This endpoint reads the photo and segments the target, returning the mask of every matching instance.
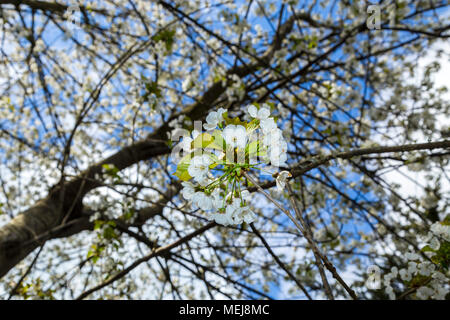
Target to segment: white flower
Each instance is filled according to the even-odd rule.
[[[250,192],[247,190],[243,190],[241,193],[241,197],[245,202],[249,202],[251,198]]]
[[[276,123],[275,122],[273,118],[268,118],[260,121],[260,126],[263,133],[267,133],[273,130],[277,129]]]
[[[442,282],[446,281],[446,278],[444,274],[438,271],[436,272],[432,275],[432,278]]]
[[[226,214],[230,217],[231,223],[229,224],[236,224],[234,225],[240,224],[244,222],[248,223],[252,223],[256,218],[256,216],[252,210],[247,206],[241,206],[241,199],[237,198],[234,198],[232,204],[229,204],[226,209]]]
[[[195,130],[193,130],[191,136],[192,134],[192,138],[188,136],[183,137],[183,139],[181,143],[182,148],[184,152],[189,153],[192,151],[192,147],[191,146],[192,142],[200,133],[199,131]]]
[[[237,212],[238,214],[236,218],[238,218],[236,220],[240,222],[238,223],[242,223],[242,221],[247,222],[245,223],[249,224],[256,220],[256,214],[247,206],[243,206],[245,207],[241,207],[239,211]]]
[[[430,242],[429,244],[430,248],[436,251],[437,249],[438,251],[440,247],[440,243],[439,240],[435,237],[433,237]]]
[[[192,76],[188,76],[182,83],[182,90],[185,92],[189,91],[194,85],[193,77]]]
[[[269,147],[270,148],[275,147],[282,141],[284,141],[283,135],[281,130],[275,127],[275,128],[272,129],[266,132],[263,137],[263,144]]]
[[[437,286],[439,287],[435,288],[435,292],[432,298],[438,300],[445,300],[445,298],[449,291],[448,289],[443,287],[444,286]]]
[[[447,241],[450,241],[450,226],[446,225],[442,225],[441,223],[437,222],[432,225],[431,224],[430,230],[435,234],[443,238]]]
[[[272,165],[279,167],[284,165],[287,160],[287,147],[288,147],[287,143],[283,138],[281,130],[275,128],[267,133],[263,138],[263,144],[268,147],[268,152]]]
[[[225,226],[238,224],[242,222],[243,221],[238,221],[238,219],[236,219],[236,215],[239,213],[240,207],[240,200],[236,198],[235,198],[232,203],[233,204],[227,204],[226,206],[225,213],[217,213],[212,216],[216,223],[220,224]]]
[[[224,113],[228,111],[227,110],[223,108],[219,108],[217,111],[219,119],[220,118],[222,118]]]
[[[290,113],[289,109],[285,108],[280,102],[277,106],[278,111],[279,111],[282,118],[286,118],[288,117]]]
[[[197,177],[195,180],[202,186],[204,187],[211,183],[212,181],[211,177],[208,176],[208,174],[206,175]],[[209,173],[208,171],[209,175],[211,175],[210,171]]]
[[[199,182],[203,180],[207,177],[207,174],[209,169],[209,165],[213,162],[211,158],[207,155],[203,154],[205,155],[194,156],[188,168],[188,172],[195,180]]]
[[[182,196],[187,200],[190,200],[193,196],[195,192],[195,188],[193,184],[189,182],[182,182],[183,187],[184,187],[181,191]]]
[[[265,105],[258,110],[254,105],[250,105],[249,107],[248,105],[248,111],[251,116],[258,119],[263,120],[268,118],[270,114],[270,109],[266,106]]]
[[[434,292],[431,288],[425,286],[421,286],[417,291],[416,296],[420,299],[425,300],[429,298]]]
[[[398,268],[395,266],[391,268],[391,273],[394,278],[397,277],[398,273]]]
[[[235,222],[233,218],[233,216],[235,213],[236,208],[235,203],[233,200],[233,204],[229,205],[227,203],[226,208],[224,213],[217,213],[212,216],[215,222],[222,225],[226,226],[235,224]]]
[[[387,273],[389,274],[384,275],[384,280],[386,285],[390,285],[389,284],[393,278],[393,275],[391,273]]]
[[[399,272],[401,279],[405,281],[410,281],[412,277],[411,274],[412,273],[409,273],[407,269],[401,269]]]
[[[274,152],[271,152],[270,159],[270,161],[272,165],[277,167],[286,166],[287,156],[285,153],[278,154]]]
[[[435,265],[429,262],[425,261],[423,262],[421,262],[418,267],[419,267],[419,274],[423,275],[424,276],[428,276],[434,271],[435,267]]]
[[[240,206],[241,200],[237,198],[234,198],[232,203],[227,205],[226,210],[226,214],[228,214],[233,220],[234,221],[235,216],[239,214],[239,210],[242,208]]]
[[[411,261],[409,262],[408,263],[408,271],[409,273],[413,273],[417,272],[417,263]]]
[[[213,208],[213,198],[205,194],[204,192],[198,191],[193,195],[192,200],[197,206],[203,210],[209,210]]]
[[[278,175],[276,179],[276,184],[277,188],[279,191],[283,191],[286,186],[287,177],[288,178],[292,177],[292,175],[290,172],[286,171],[281,171]]]
[[[389,299],[394,300],[395,298],[395,294],[392,287],[391,286],[387,286],[385,290],[385,291],[387,295],[388,293]]]
[[[272,165],[277,167],[284,166],[287,159],[287,147],[288,147],[287,143],[283,138],[281,130],[276,128],[265,134],[263,138],[263,144],[268,147],[268,152]]]
[[[406,259],[411,260],[419,260],[420,258],[420,256],[418,254],[410,252],[407,252],[405,255]]]
[[[219,108],[218,111],[214,111],[208,114],[207,118],[206,116],[206,121],[207,123],[203,125],[206,130],[214,130],[217,126],[223,119],[223,113],[227,112],[226,111],[225,109],[221,108]]]
[[[326,230],[325,228],[321,228],[323,229],[316,230],[313,235],[314,239],[318,241],[325,241],[327,238]]]
[[[216,223],[226,226],[227,226],[234,223],[231,217],[228,213],[217,213],[213,215],[213,218]]]
[[[381,235],[382,235],[386,234],[387,230],[385,226],[381,224],[377,224],[377,228],[376,226],[377,232]]]
[[[217,210],[221,208],[222,208],[223,203],[223,199],[222,199],[220,194],[220,190],[219,188],[215,188],[211,195],[212,199],[212,204],[214,209]]]
[[[224,130],[223,131],[223,136],[227,144],[228,145],[232,146],[234,148],[245,148],[247,140],[246,128],[241,125],[233,125],[229,124],[231,125],[226,126]]]

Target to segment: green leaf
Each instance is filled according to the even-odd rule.
[[[226,143],[222,135],[222,131],[218,130],[214,130],[213,135],[214,141],[212,146],[208,146],[211,148],[223,151],[226,147]]]
[[[146,83],[145,81],[145,86],[146,92],[143,98],[145,101],[149,101],[149,98],[151,94],[155,94],[158,98],[162,97],[161,90],[156,82],[152,81],[147,81]]]
[[[102,247],[98,247],[97,244],[92,244],[87,254],[87,258],[92,258],[93,263],[96,263],[102,250]]]
[[[205,148],[207,147],[214,142],[214,139],[212,135],[208,133],[201,133],[203,134],[199,134],[193,141],[192,140],[191,147],[195,149],[200,148]]]
[[[109,221],[107,222],[108,224],[109,225],[113,227],[116,227],[116,222],[114,221]]]
[[[428,245],[424,246],[421,250],[423,252],[427,252],[429,251],[434,252],[434,250]]]
[[[443,221],[440,223],[445,226],[446,225],[450,225],[450,214],[447,214]]]
[[[266,104],[269,105],[271,111],[275,110],[276,108],[276,107],[275,103],[271,101],[267,101]]]
[[[104,221],[102,220],[96,220],[94,223],[94,230],[96,230],[100,229],[100,228],[104,223]]]
[[[259,123],[260,123],[259,119],[253,119],[253,120],[245,125],[248,134],[250,134],[251,133],[259,127]]]
[[[431,259],[434,263],[439,264],[447,271],[450,265],[450,242],[443,240],[445,241],[441,241],[441,244],[439,248],[436,252],[436,256],[435,254]]]
[[[215,75],[213,79],[214,84],[215,83],[219,82],[226,81],[226,77],[225,77],[222,75]]]
[[[221,131],[217,130],[215,130],[212,135],[208,133],[204,133],[199,135],[192,141],[191,146],[191,147],[195,149],[200,148],[206,149],[206,148],[219,150],[222,151],[224,150],[226,144],[221,134]]]
[[[102,167],[105,173],[116,180],[120,180],[120,176],[118,174],[120,170],[113,164],[102,164]]]
[[[166,49],[169,53],[172,50],[174,42],[175,42],[175,36],[176,30],[164,29],[160,31],[152,38],[155,42],[163,41],[165,43]]]
[[[228,113],[227,112],[223,114],[223,119],[224,117],[225,122],[228,126],[230,124],[237,125],[241,125],[245,127],[247,126],[247,122],[244,122],[239,119],[239,117],[231,118],[228,117]]]
[[[248,154],[250,156],[264,156],[266,153],[263,146],[261,145],[259,140],[257,140],[252,142],[246,146],[246,154]]]
[[[329,127],[322,131],[323,134],[327,135],[331,135],[332,133],[332,129]]]
[[[114,231],[114,228],[109,226],[105,228],[103,232],[103,237],[108,240],[112,239],[112,238],[116,237],[116,235]]]
[[[181,180],[183,181],[187,181],[191,179],[192,177],[188,172],[188,168],[192,159],[192,154],[188,154],[182,158],[178,164],[176,172],[173,174]]]

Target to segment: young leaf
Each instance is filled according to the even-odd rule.
[[[190,164],[192,158],[192,154],[188,154],[182,158],[178,164],[176,172],[173,174],[181,180],[183,181],[187,181],[191,179],[192,178],[189,174],[188,172],[188,168]]]
[[[198,148],[202,148],[211,147],[210,145],[214,142],[214,138],[208,133],[201,133],[203,134],[199,134],[192,142],[192,143],[191,147],[195,149]]]
[[[246,130],[249,135],[251,133],[259,127],[259,119],[253,119],[251,122],[247,123],[245,127],[246,127]]]
[[[246,155],[247,153],[250,157],[255,156],[262,156],[266,155],[266,151],[264,147],[261,144],[259,140],[256,140],[247,145],[246,150]]]

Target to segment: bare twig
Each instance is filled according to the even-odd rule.
[[[353,299],[357,299],[357,297],[353,290],[351,289],[339,275],[336,269],[333,264],[329,261],[327,257],[321,253],[319,249],[314,242],[309,227],[307,226],[300,213],[298,207],[295,203],[292,198],[292,190],[288,182],[287,185],[290,195],[290,199],[296,213],[303,226],[299,224],[297,220],[293,218],[289,211],[285,209],[275,200],[258,184],[256,180],[251,177],[247,172],[243,172],[244,176],[261,192],[272,202],[289,217],[300,231],[305,237],[310,245],[316,258],[321,258],[316,260],[317,266],[318,266],[327,295],[329,299],[333,299],[331,291],[329,287],[328,282],[325,275],[323,271],[321,260],[325,266],[332,274],[335,279],[340,283]]]
[[[326,268],[331,272],[333,276],[344,288],[353,299],[357,300],[357,297],[355,293],[345,282],[339,275],[336,269],[332,263],[328,259],[326,255],[322,254],[317,246],[314,241],[311,230],[308,224],[304,221],[303,217],[293,196],[293,192],[289,182],[286,183],[289,194],[289,198],[298,218],[303,226],[305,231],[304,233],[307,239],[313,250],[313,252],[319,256],[323,262]]]
[[[201,234],[215,226],[216,226],[216,223],[212,222],[199,229],[172,243],[168,245],[161,247],[153,249],[148,255],[141,258],[137,260],[129,266],[123,270],[107,280],[100,284],[84,292],[77,297],[76,300],[81,300],[94,292],[99,290],[105,287],[123,277],[142,263],[147,261],[154,257],[163,255],[168,253],[172,249],[181,245],[189,241],[193,238],[200,234]]]
[[[243,173],[248,180],[256,186],[259,191],[265,195],[267,199],[268,199],[273,203],[281,210],[285,213],[296,226],[303,236],[305,233],[303,228],[298,222],[290,213],[289,211],[285,209],[265,191],[248,173],[244,172]],[[319,270],[321,277],[327,296],[330,300],[334,299],[326,277],[320,258],[313,246],[313,252],[316,260],[316,264]]]
[[[280,259],[273,251],[270,246],[261,234],[256,228],[252,222],[250,225],[252,229],[252,230],[261,241],[269,253],[274,259],[277,263],[288,275],[297,285],[303,292],[309,300],[313,300],[309,294],[301,283],[295,276]]]

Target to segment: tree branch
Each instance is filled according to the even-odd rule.
[[[275,254],[270,246],[261,234],[256,228],[252,222],[249,226],[253,229],[252,230],[261,241],[269,253],[274,259],[276,262],[297,285],[303,292],[308,299],[312,301],[312,298],[301,283],[295,276],[280,259],[276,254]]]
[[[216,223],[212,222],[180,239],[168,245],[154,249],[151,253],[144,257],[137,260],[129,266],[106,281],[86,291],[76,298],[76,300],[81,300],[94,292],[99,290],[123,277],[142,263],[147,261],[154,257],[163,255],[169,253],[172,249],[181,245],[189,241],[193,238],[216,226]]]

